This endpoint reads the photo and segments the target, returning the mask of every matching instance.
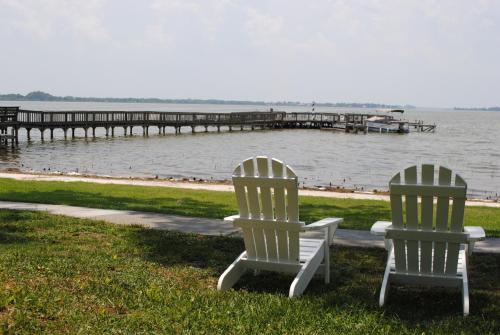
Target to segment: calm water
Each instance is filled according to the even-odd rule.
[[[32,142],[25,141],[25,131],[21,133],[21,143],[18,149],[0,150],[0,168],[16,167],[22,170],[75,172],[106,175],[129,176],[189,177],[223,179],[230,178],[232,170],[237,163],[250,156],[263,155],[277,157],[293,167],[306,185],[335,185],[368,189],[384,189],[393,174],[412,164],[431,163],[447,166],[459,172],[469,184],[469,196],[480,197],[497,196],[500,192],[500,112],[480,112],[414,109],[406,111],[404,118],[411,120],[419,119],[439,125],[435,133],[411,133],[407,135],[363,134],[358,135],[316,130],[288,130],[203,133],[191,134],[187,127],[182,135],[156,135],[157,129],[150,128],[150,137],[141,137],[142,129],[136,126],[133,137],[122,137],[122,129],[117,128],[116,138],[80,138],[64,141],[62,131],[55,131],[55,140],[42,143],[36,130],[32,131]],[[120,104],[86,103],[2,102],[1,105],[19,105],[25,109],[48,110],[143,110],[213,112],[263,110],[263,106],[176,105],[172,104]],[[305,107],[274,108],[289,111],[310,111]],[[347,109],[317,108],[317,112],[342,111]],[[77,136],[83,136],[83,130],[77,130]],[[104,129],[98,129],[98,135],[104,134]]]

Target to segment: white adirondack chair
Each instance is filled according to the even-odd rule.
[[[464,180],[456,173],[452,184],[452,171],[443,167],[439,167],[437,184],[434,179],[434,165],[422,165],[421,172],[421,180],[417,180],[417,167],[413,166],[404,170],[404,182],[399,172],[389,182],[392,222],[379,221],[374,224],[371,230],[373,234],[385,236],[388,253],[388,258],[380,293],[379,304],[383,306],[391,282],[405,284],[439,286],[462,287],[464,316],[469,314],[469,300],[467,270],[467,249],[472,252],[474,242],[482,239],[486,236],[482,227],[463,227],[464,209],[466,197],[467,186]],[[418,213],[418,197],[421,201],[421,214]],[[436,209],[434,213],[434,198],[437,198]],[[451,217],[449,216],[450,208],[451,199]]]
[[[233,222],[236,227],[240,227],[243,232],[245,251],[227,268],[218,280],[218,290],[222,291],[231,288],[248,269],[283,272],[296,274],[289,291],[289,297],[301,296],[314,274],[324,274],[325,283],[329,283],[330,278],[329,263],[329,245],[332,241],[337,225],[344,220],[340,218],[328,218],[306,226],[299,219],[298,192],[298,178],[291,168],[278,160],[265,157],[248,158],[236,167],[232,176],[239,211],[238,215],[228,217],[224,220]],[[312,230],[324,230],[324,238],[320,239],[308,238],[299,238],[299,232]]]

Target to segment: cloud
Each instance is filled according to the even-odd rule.
[[[106,2],[105,0],[88,0],[84,1],[70,0],[0,0],[0,10],[4,11],[7,21],[6,25],[13,31],[20,32],[35,39],[46,40],[54,37],[63,33],[69,33],[76,39],[83,39],[96,42],[109,40],[109,35],[100,19],[99,13]]]
[[[247,11],[247,16],[245,24],[247,34],[253,45],[267,47],[273,45],[280,45],[282,40],[285,36],[283,36],[284,22],[284,18],[278,15],[269,14],[250,7]]]
[[[53,63],[52,69],[64,64],[82,81],[95,82],[87,70],[95,68],[95,74],[110,73],[108,83],[102,83],[102,90],[131,89],[126,93],[133,96],[132,83],[141,82],[145,85],[134,87],[148,95],[167,90],[174,96],[224,96],[228,98],[311,100],[374,100],[385,102],[437,105],[455,105],[467,99],[482,105],[496,104],[500,64],[500,2],[496,0],[479,0],[472,2],[465,0],[326,0],[306,1],[272,0],[263,1],[221,0],[0,0],[0,38],[23,57],[23,68],[37,62],[31,55],[35,49]],[[5,54],[0,59],[14,68],[20,68],[20,60]],[[53,74],[32,66],[31,72],[40,70],[40,82],[45,82]],[[116,83],[116,73],[129,79]]]
[[[202,1],[190,0],[151,0],[150,7],[154,13],[155,20],[148,28],[149,34],[160,36],[170,36],[169,41],[179,37],[176,28],[190,26],[190,29],[195,31],[196,36],[201,36],[211,42],[215,41],[220,33],[220,28],[224,21],[225,14],[230,7],[234,4],[234,0],[206,0]]]

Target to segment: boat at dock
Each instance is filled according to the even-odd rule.
[[[377,109],[376,112],[379,113],[402,113],[400,114],[404,113],[404,110],[402,109],[390,109],[384,108],[386,109]]]
[[[401,120],[396,120],[391,116],[379,115],[368,117],[365,121],[365,125],[368,132],[389,133],[409,133],[409,122]]]

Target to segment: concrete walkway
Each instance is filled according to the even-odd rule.
[[[232,223],[228,223],[218,219],[197,218],[146,212],[142,212],[123,210],[99,209],[71,206],[30,203],[0,201],[0,209],[6,209],[40,211],[45,211],[52,214],[69,216],[79,218],[101,220],[115,224],[126,225],[139,225],[153,229],[178,231],[188,233],[196,233],[205,235],[224,236],[237,235],[239,230],[233,227]],[[337,229],[334,240],[334,244],[346,246],[365,247],[384,247],[384,243],[381,237],[371,235],[369,231],[352,230],[344,229]],[[500,238],[486,238],[486,241],[481,241],[476,243],[474,251],[485,253],[500,253]]]

